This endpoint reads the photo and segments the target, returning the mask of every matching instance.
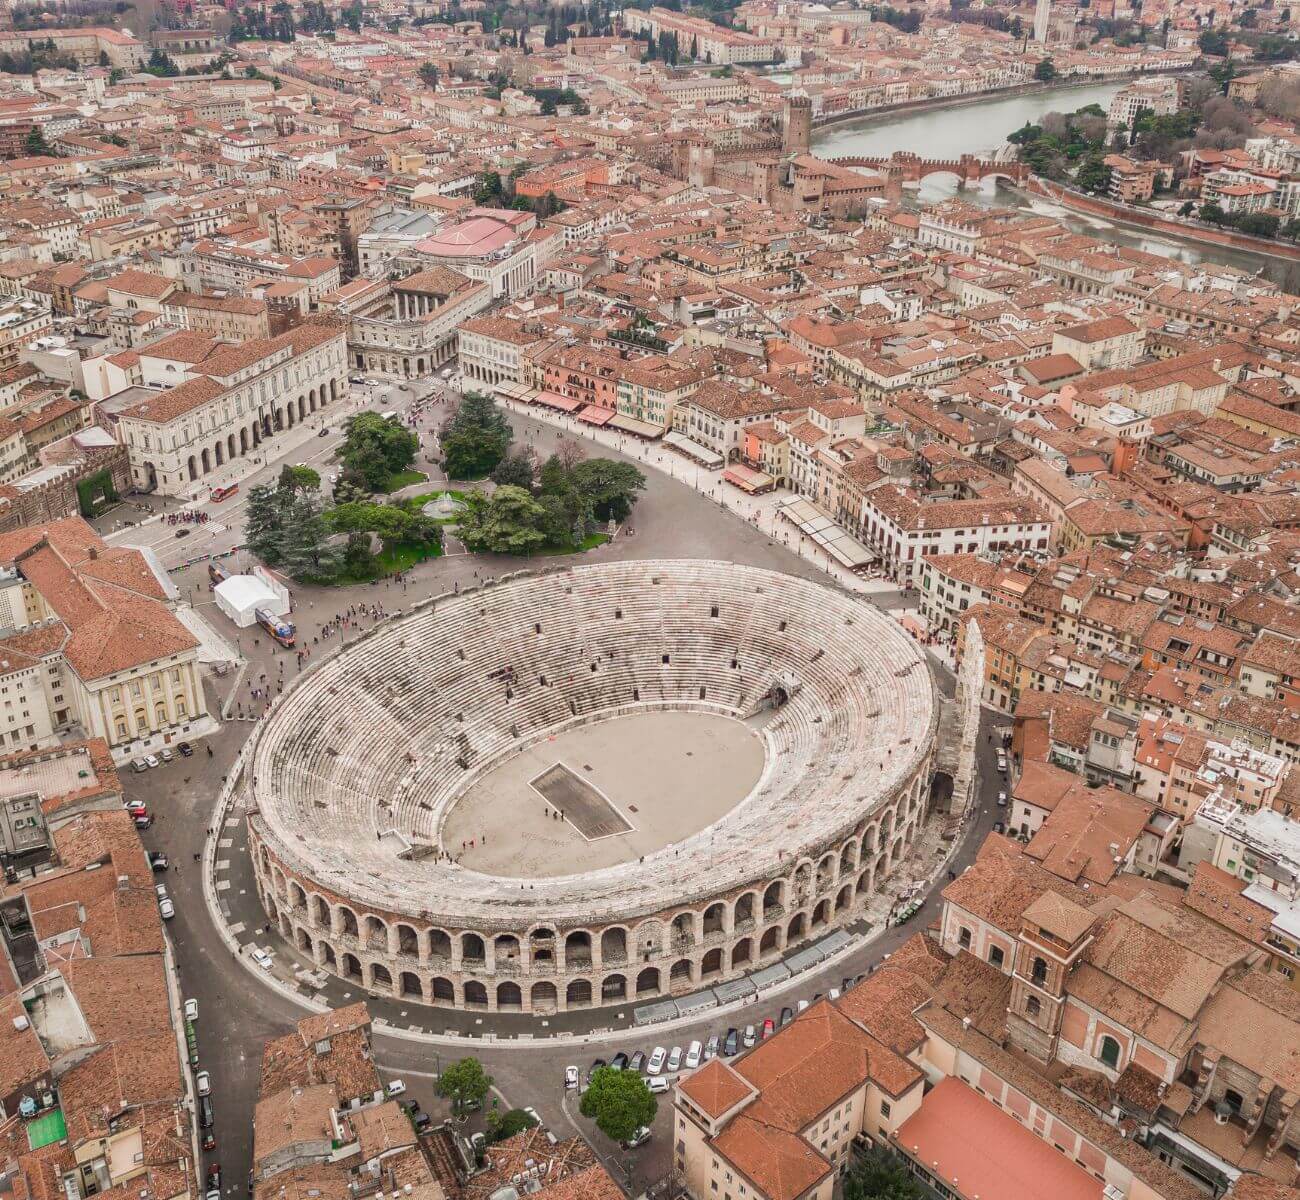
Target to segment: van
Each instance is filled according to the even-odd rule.
[[[685,1069],[692,1070],[696,1068],[700,1065],[702,1054],[702,1045],[700,1041],[694,1040],[690,1044],[687,1050],[685,1061]]]

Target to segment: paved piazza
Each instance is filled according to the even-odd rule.
[[[927,801],[937,718],[936,686],[923,654],[889,616],[845,592],[776,572],[712,561],[647,560],[524,573],[428,602],[363,636],[293,683],[246,748],[243,786],[250,789],[250,831],[259,895],[282,934],[321,969],[400,999],[460,1007],[547,1012],[675,995],[746,974],[856,916],[912,847]],[[557,789],[576,806],[557,821],[539,790]]]
[[[764,771],[764,744],[757,730],[731,717],[709,713],[665,710],[625,716],[563,732],[533,745],[481,777],[452,809],[443,828],[443,844],[455,848],[473,839],[473,848],[452,851],[463,866],[504,877],[533,878],[566,875],[629,861],[685,839],[717,821],[750,793]],[[591,840],[566,819],[558,820],[529,782],[554,764],[564,764],[608,801],[631,829]]]

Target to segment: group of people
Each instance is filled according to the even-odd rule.
[[[186,509],[168,513],[166,517],[168,525],[187,524],[203,524],[208,522],[210,514],[193,510]]]

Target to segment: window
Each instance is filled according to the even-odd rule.
[[[880,1103],[880,1113],[882,1117],[888,1119],[891,1114],[891,1107],[889,1102],[882,1100]]]
[[[958,938],[959,946],[965,949],[969,949],[972,941],[972,937],[970,929],[962,926],[959,931],[959,936]]]
[[[1045,961],[1040,957],[1035,957],[1032,964],[1031,977],[1032,982],[1039,987],[1046,983],[1047,968]]]
[[[1108,1035],[1103,1037],[1101,1041],[1099,1058],[1103,1064],[1113,1069],[1117,1069],[1120,1055],[1120,1045],[1116,1039]]]
[[[1028,996],[1026,1003],[1026,1011],[1029,1016],[1036,1017],[1041,1013],[1041,1000],[1036,996]]]
[[[1004,952],[1001,947],[995,946],[991,946],[989,952],[989,960],[990,964],[1000,968],[1003,964],[1005,959]]]

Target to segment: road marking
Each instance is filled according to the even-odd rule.
[[[220,871],[228,870],[231,864],[230,859],[218,859],[215,865],[217,870]]]
[[[219,880],[216,885],[216,890],[221,891],[229,889],[232,885],[229,880]]]
[[[233,839],[229,838],[225,838],[223,839],[219,839],[218,844],[219,848],[225,849],[230,847],[233,843]]]
[[[237,935],[243,932],[246,928],[246,923],[240,922],[229,926],[229,932],[233,935]]]

